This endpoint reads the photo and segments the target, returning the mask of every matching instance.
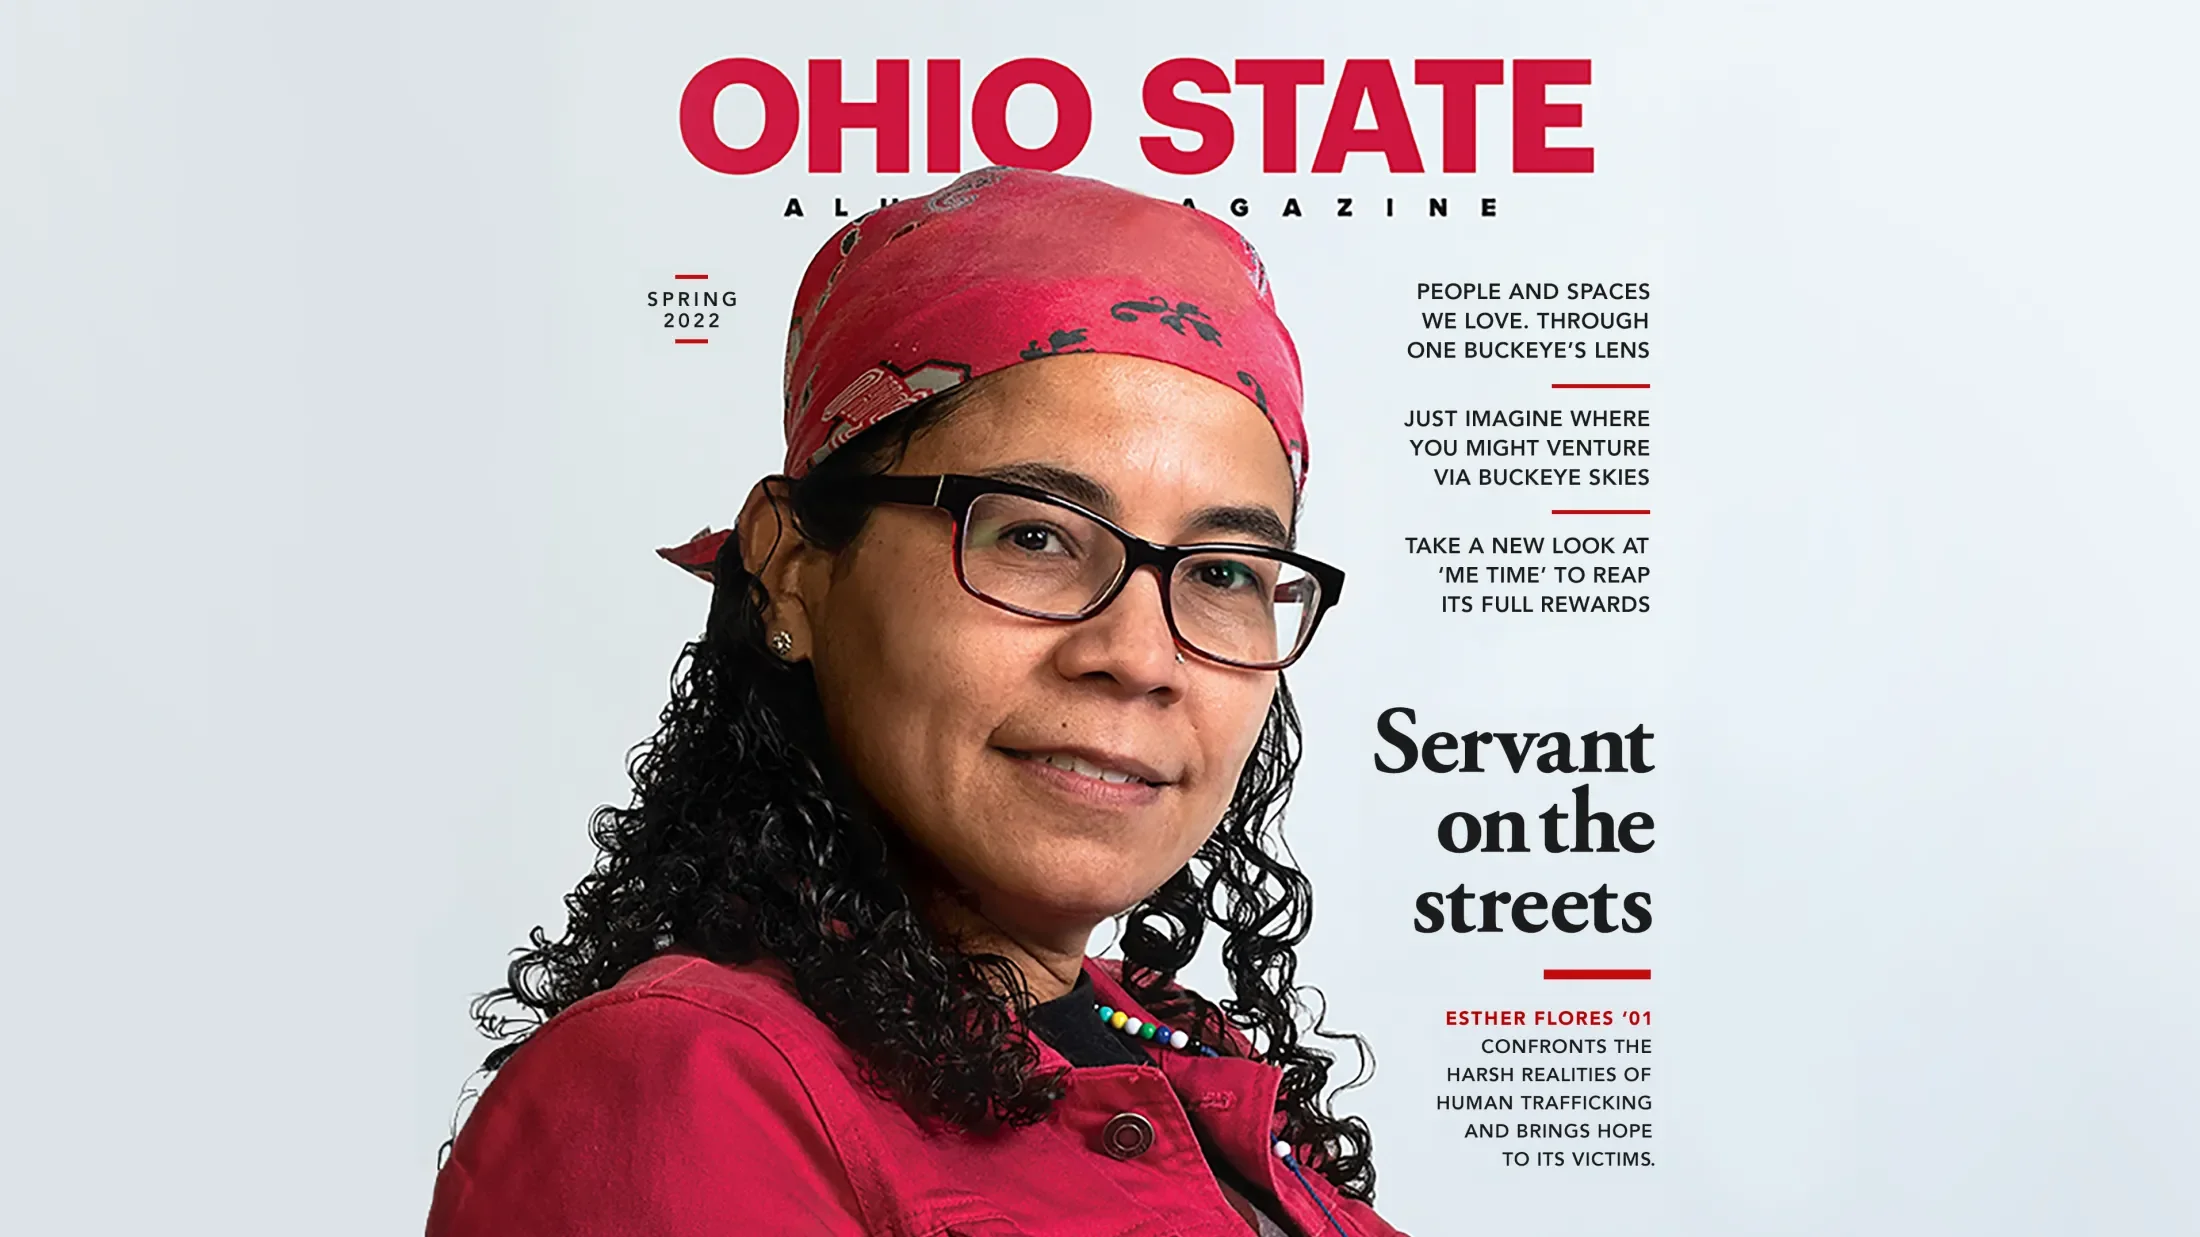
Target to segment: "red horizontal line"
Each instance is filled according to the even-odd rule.
[[[675,280],[706,280],[709,278],[707,274],[675,274]]]
[[[709,342],[707,338],[677,338],[673,341],[677,344],[706,344]]]
[[[1650,980],[1651,972],[1649,968],[1633,969],[1568,969],[1548,968],[1543,971],[1544,980]]]
[[[1649,509],[1553,509],[1550,514],[1557,515],[1648,515],[1652,513]]]
[[[1642,383],[1552,383],[1552,389],[1648,389],[1651,384],[1644,382]]]

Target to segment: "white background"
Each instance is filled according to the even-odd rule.
[[[0,657],[10,975],[0,1200],[11,1232],[415,1232],[458,1092],[483,1051],[464,1009],[588,865],[587,811],[626,795],[623,752],[652,730],[677,648],[701,626],[705,593],[649,551],[731,518],[750,480],[777,464],[779,346],[795,275],[832,226],[816,203],[929,190],[944,176],[848,177],[718,177],[686,155],[675,122],[680,87],[712,59],[843,57],[860,98],[875,57],[961,57],[966,91],[996,62],[1046,54],[1079,71],[1099,113],[1080,171],[1162,193],[1255,199],[1247,220],[1306,356],[1313,469],[1305,546],[1348,567],[1354,583],[1296,680],[1310,751],[1289,833],[1322,896],[1301,972],[1378,1051],[1377,1079],[1345,1099],[1375,1125],[1382,1212],[1413,1233],[2166,1233],[2195,1231],[2195,760],[2193,278],[2189,12],[2173,5],[1240,4],[959,6],[951,19],[898,7],[591,6],[15,4],[0,19],[0,381],[5,651]],[[1429,278],[1650,279],[1655,345],[1652,616],[1465,620],[1435,613],[1429,567],[1392,549],[1403,531],[1550,532],[1516,496],[1435,492],[1393,428],[1408,405],[1530,406],[1552,375],[1528,366],[1408,364],[1414,281]],[[1366,155],[1332,178],[1253,171],[1254,98],[1234,95],[1239,157],[1190,189],[1143,166],[1137,82],[1173,55],[1368,57],[1588,57],[1592,177],[1507,176],[1500,106],[1485,108],[1482,175],[1386,178]],[[1414,934],[1409,904],[1421,888],[1575,888],[1564,859],[1477,868],[1433,844],[1442,811],[1541,807],[1571,779],[1374,775],[1373,714],[1393,703],[1446,730],[1654,729],[1657,774],[1598,781],[1598,800],[1656,812],[1658,850],[1577,871],[1656,894],[1656,928],[1626,942]],[[1472,1059],[1441,1009],[1590,1003],[1534,978],[1542,965],[1654,965],[1626,1002],[1657,1010],[1655,1170],[1508,1171],[1431,1108],[1443,1066]],[[1285,193],[1426,194],[1501,197],[1498,221],[1275,219]],[[706,348],[673,348],[641,299],[684,269],[741,293],[733,325]],[[1432,101],[1409,87],[1425,158],[1437,159]],[[1302,105],[1303,167],[1328,91]]]

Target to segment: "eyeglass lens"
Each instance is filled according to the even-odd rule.
[[[1112,589],[1125,564],[1124,545],[1109,529],[1065,507],[1016,495],[984,494],[972,502],[963,533],[961,566],[966,585],[981,595],[1024,613],[1069,620],[1085,615]],[[1169,581],[1169,601],[1178,637],[1198,651],[1223,660],[1258,665],[1285,661],[1297,652],[1318,609],[1319,582],[1297,566],[1251,551],[1191,555],[1178,564]]]

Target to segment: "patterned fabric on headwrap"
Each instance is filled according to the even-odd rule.
[[[1300,368],[1294,344],[1275,311],[1264,267],[1250,244],[1228,224],[1193,209],[1082,177],[996,167],[970,173],[927,197],[905,200],[869,213],[845,226],[812,260],[795,298],[783,377],[787,475],[800,476],[856,434],[930,395],[1023,361],[1076,352],[1127,354],[1172,363],[1234,388],[1262,410],[1278,435],[1296,485],[1303,487],[1307,463]],[[728,533],[705,531],[683,546],[658,553],[706,579]]]

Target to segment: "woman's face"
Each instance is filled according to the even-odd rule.
[[[812,659],[828,724],[840,754],[864,789],[976,902],[976,910],[999,928],[1077,935],[1142,899],[1185,863],[1210,833],[1226,807],[1275,693],[1276,674],[1224,667],[1188,653],[1180,663],[1153,568],[1141,569],[1102,613],[1075,624],[1026,619],[965,593],[953,573],[951,517],[938,510],[884,504],[843,552],[809,555],[793,583],[800,595],[798,648]],[[1016,365],[991,376],[955,413],[917,437],[895,473],[989,475],[1028,482],[1078,501],[1151,542],[1276,541],[1244,531],[1264,512],[1278,531],[1290,526],[1293,482],[1275,432],[1252,402],[1216,382],[1165,363],[1111,354],[1075,354]],[[1081,478],[1087,494],[1071,491],[1061,477]]]

